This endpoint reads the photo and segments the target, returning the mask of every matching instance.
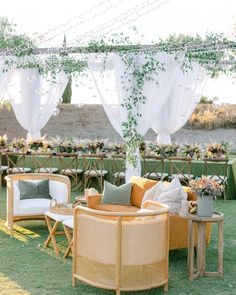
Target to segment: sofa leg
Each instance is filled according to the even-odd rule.
[[[198,257],[197,256],[197,248],[198,247],[194,246],[194,258]]]
[[[168,282],[164,284],[164,292],[168,292]]]
[[[72,277],[72,287],[75,287],[76,285],[76,279],[73,275]]]

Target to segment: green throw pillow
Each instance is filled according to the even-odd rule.
[[[120,186],[118,187],[106,181],[104,183],[104,188],[102,196],[101,204],[108,204],[127,205],[131,205],[130,201],[131,193],[132,183],[128,183]]]
[[[44,180],[36,182],[26,181],[20,180],[18,181],[18,185],[20,192],[20,200],[29,199],[41,198],[46,199],[52,199],[52,198],[49,193],[49,180]]]

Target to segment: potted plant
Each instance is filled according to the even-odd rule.
[[[222,185],[217,181],[206,176],[201,176],[203,177],[193,180],[190,181],[190,185],[192,190],[197,193],[198,197],[198,204],[197,215],[201,217],[211,217],[213,214],[213,198],[217,196],[221,195],[224,189],[224,186]]]

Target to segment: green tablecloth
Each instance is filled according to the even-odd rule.
[[[227,198],[230,199],[236,199],[236,158],[231,158],[228,163],[227,175],[228,183],[228,194]],[[191,164],[191,173],[195,176],[200,176],[204,174],[205,170],[204,162],[202,161],[192,161]],[[104,161],[104,167],[108,172],[106,179],[111,182],[113,181],[113,173],[115,173],[111,158],[105,158]],[[27,167],[34,169],[31,156],[27,156],[26,159],[25,163]],[[60,168],[59,161],[57,156],[56,156],[54,157],[53,158],[53,167],[55,167]],[[169,161],[165,159],[165,167],[164,172],[170,173]],[[124,161],[120,160],[115,160],[117,161],[117,165],[119,168],[124,170]],[[80,168],[83,169],[83,160],[82,158],[78,158],[78,167],[76,168]],[[143,169],[143,161],[142,163],[142,171]],[[212,164],[215,165],[215,163]]]

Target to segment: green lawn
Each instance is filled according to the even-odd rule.
[[[75,289],[71,284],[71,258],[65,259],[56,256],[51,248],[44,249],[43,244],[47,236],[47,230],[43,221],[25,222],[17,223],[15,238],[10,238],[8,232],[4,226],[5,217],[6,197],[5,190],[2,191],[0,201],[0,294],[9,295],[18,295],[35,294],[45,295],[49,294],[54,295],[63,295],[78,294],[93,295],[98,294],[103,295],[114,294],[114,292],[97,289],[78,282]],[[203,294],[211,295],[236,294],[236,228],[235,224],[236,208],[236,201],[231,201],[224,203],[221,199],[214,202],[215,210],[223,212],[225,216],[224,255],[224,278],[209,278],[204,277],[196,279],[192,282],[188,281],[187,260],[187,250],[172,251],[170,254],[169,275],[169,295],[182,295],[186,294],[199,295]],[[207,263],[209,270],[215,270],[217,261],[217,228],[214,224],[213,228],[211,244],[207,251]],[[125,294],[138,294],[143,295],[164,294],[162,288],[147,291],[130,293]],[[60,241],[60,249],[65,250],[66,245],[65,238],[61,236]]]

